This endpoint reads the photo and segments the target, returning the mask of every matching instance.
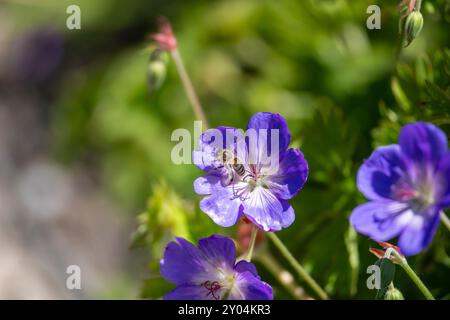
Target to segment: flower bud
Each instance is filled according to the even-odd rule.
[[[175,35],[173,33],[172,27],[169,21],[164,17],[160,17],[158,20],[158,29],[159,29],[157,33],[151,35],[151,36],[161,49],[167,51],[174,51],[177,47],[177,43]]]
[[[151,55],[149,61],[147,72],[147,79],[149,92],[152,93],[159,89],[162,85],[166,77],[167,67],[167,54],[159,49],[156,49]]]
[[[401,252],[399,247],[391,244],[387,242],[381,242],[381,241],[377,243],[384,249],[370,248],[368,250],[378,258],[380,259],[387,258],[393,262],[393,263],[401,265],[405,259],[404,255]],[[393,249],[397,252],[398,256],[391,253]],[[391,252],[387,251],[390,250]]]
[[[404,298],[402,294],[398,289],[394,287],[389,287],[384,297],[384,300],[404,300]]]
[[[409,46],[410,43],[418,36],[421,31],[423,27],[424,22],[422,14],[418,11],[414,10],[408,16],[405,23],[405,31],[406,43],[405,47]]]

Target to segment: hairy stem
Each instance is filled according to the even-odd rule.
[[[274,232],[268,232],[267,235],[271,240],[280,252],[292,266],[298,274],[316,293],[322,300],[328,300],[328,295],[307,272],[300,263],[296,260],[292,254],[278,237]]]
[[[251,238],[250,240],[249,247],[246,260],[250,262],[252,258],[253,253],[255,244],[258,231],[258,229],[256,225],[253,225],[252,228]]]
[[[431,293],[421,280],[414,271],[409,265],[405,257],[401,256],[398,252],[394,250],[393,253],[400,261],[400,265],[404,270],[410,278],[416,285],[422,293],[426,298],[428,300],[435,300],[435,299]]]
[[[208,127],[208,123],[202,107],[199,100],[189,76],[187,72],[180,54],[177,48],[174,50],[170,51],[172,58],[174,61],[185,91],[195,114],[196,118],[202,122],[205,129],[209,128]]]
[[[421,9],[422,4],[422,0],[417,0],[415,5],[415,9],[418,11],[422,10]]]
[[[440,213],[440,217],[442,222],[449,231],[450,231],[450,220],[444,212],[443,211]]]
[[[296,299],[299,300],[312,299],[307,295],[306,295],[303,288],[297,284],[294,278],[290,272],[282,267],[276,260],[269,252],[265,252],[262,254],[258,255],[257,260],[271,273],[273,277],[277,279],[278,281],[285,289],[290,294]]]

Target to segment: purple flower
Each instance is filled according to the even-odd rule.
[[[308,174],[308,164],[300,150],[289,148],[290,140],[290,134],[285,119],[278,114],[263,112],[254,115],[249,121],[246,132],[232,127],[220,127],[206,131],[201,135],[199,144],[200,150],[193,152],[194,163],[208,174],[195,180],[194,187],[197,194],[206,195],[200,203],[201,210],[211,217],[213,221],[219,225],[226,227],[234,225],[243,214],[255,224],[265,231],[278,231],[292,224],[295,218],[294,211],[288,201],[298,193],[306,181]]]
[[[357,231],[379,241],[385,241],[398,236],[398,245],[404,255],[414,255],[424,250],[431,242],[438,226],[440,218],[440,211],[450,205],[450,153],[447,146],[447,137],[442,131],[432,124],[419,122],[406,125],[401,131],[398,144],[378,148],[373,153],[364,163],[359,170],[357,178],[357,187],[370,201],[355,208],[350,218],[350,222]]]
[[[269,300],[273,299],[271,286],[260,280],[255,267],[252,263],[242,260],[235,264],[235,245],[231,239],[218,235],[214,235],[207,238],[199,239],[198,248],[183,238],[177,238],[176,242],[170,242],[167,246],[163,258],[160,263],[161,276],[178,286],[163,298],[169,300]]]

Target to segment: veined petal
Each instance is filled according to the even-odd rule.
[[[220,187],[221,177],[215,174],[207,174],[207,175],[197,178],[194,182],[194,190],[197,194],[202,195],[207,195],[212,194],[214,189]]]
[[[386,241],[400,234],[405,227],[411,220],[414,216],[413,211],[408,208],[407,204],[386,200],[368,202],[359,206],[354,209],[350,217],[350,222],[355,230],[378,241]]]
[[[249,272],[253,274],[255,277],[259,277],[258,276],[257,270],[254,264],[245,260],[241,260],[236,264],[235,268],[234,268],[237,273]]]
[[[218,235],[214,235],[207,238],[200,239],[198,243],[198,247],[211,264],[218,268],[232,270],[234,266],[236,249],[233,241],[229,238],[222,236]]]
[[[182,238],[177,238],[177,240],[169,243],[165,249],[164,256],[160,263],[160,272],[163,277],[176,285],[180,285],[186,283],[200,283],[215,276],[215,275],[211,273],[213,271],[211,267],[207,262],[203,254],[191,243]]]
[[[222,187],[217,189],[214,193],[202,199],[200,203],[200,209],[204,212],[217,224],[224,227],[229,227],[235,224],[241,216],[242,212],[241,207],[241,202],[239,198],[235,198],[230,188],[226,188]]]
[[[437,229],[440,219],[440,212],[434,207],[430,207],[426,212],[414,216],[409,223],[407,227],[404,228],[399,238],[398,245],[403,254],[408,255],[415,255],[426,249],[431,243]]]
[[[403,171],[403,166],[401,158],[400,147],[397,145],[391,145],[377,148],[367,160],[363,164],[358,171],[357,180],[357,187],[369,200],[386,199],[392,199],[391,190],[392,187],[401,176]]]
[[[271,286],[261,280],[251,272],[246,271],[236,275],[235,283],[233,287],[230,292],[228,299],[231,300],[273,300],[273,295]]]
[[[279,198],[286,199],[291,199],[301,190],[307,179],[309,170],[308,168],[308,164],[301,151],[296,149],[288,149],[282,159],[281,159],[278,172],[271,175],[268,179],[269,183],[269,187]]]
[[[289,147],[290,141],[291,136],[285,119],[281,115],[273,113],[267,112],[259,112],[252,116],[247,125],[247,129],[253,129],[257,131],[261,129],[267,130],[267,147],[270,155],[273,150],[282,153]],[[275,129],[278,130],[279,140],[278,146],[272,146],[271,141],[271,129]],[[278,151],[274,149],[277,147]]]
[[[266,231],[278,231],[292,223],[295,217],[292,207],[285,201],[279,199],[268,189],[261,187],[256,187],[253,191],[249,193],[247,197],[243,202],[245,216],[262,229]]]
[[[282,223],[282,227],[285,228],[289,227],[294,221],[295,219],[295,213],[293,208],[288,201],[283,199],[279,199],[279,200],[282,205],[283,209],[283,214],[282,212],[283,218]],[[279,230],[272,229],[269,231],[277,231]]]
[[[402,151],[409,161],[423,163],[427,162],[437,164],[440,159],[448,150],[448,142],[445,133],[433,124],[421,122],[416,122],[404,126],[401,131],[399,137],[399,143]]]

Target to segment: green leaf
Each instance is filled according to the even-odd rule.
[[[411,108],[411,103],[408,98],[406,94],[400,84],[398,79],[394,77],[391,81],[391,89],[398,104],[404,111],[409,111]]]

